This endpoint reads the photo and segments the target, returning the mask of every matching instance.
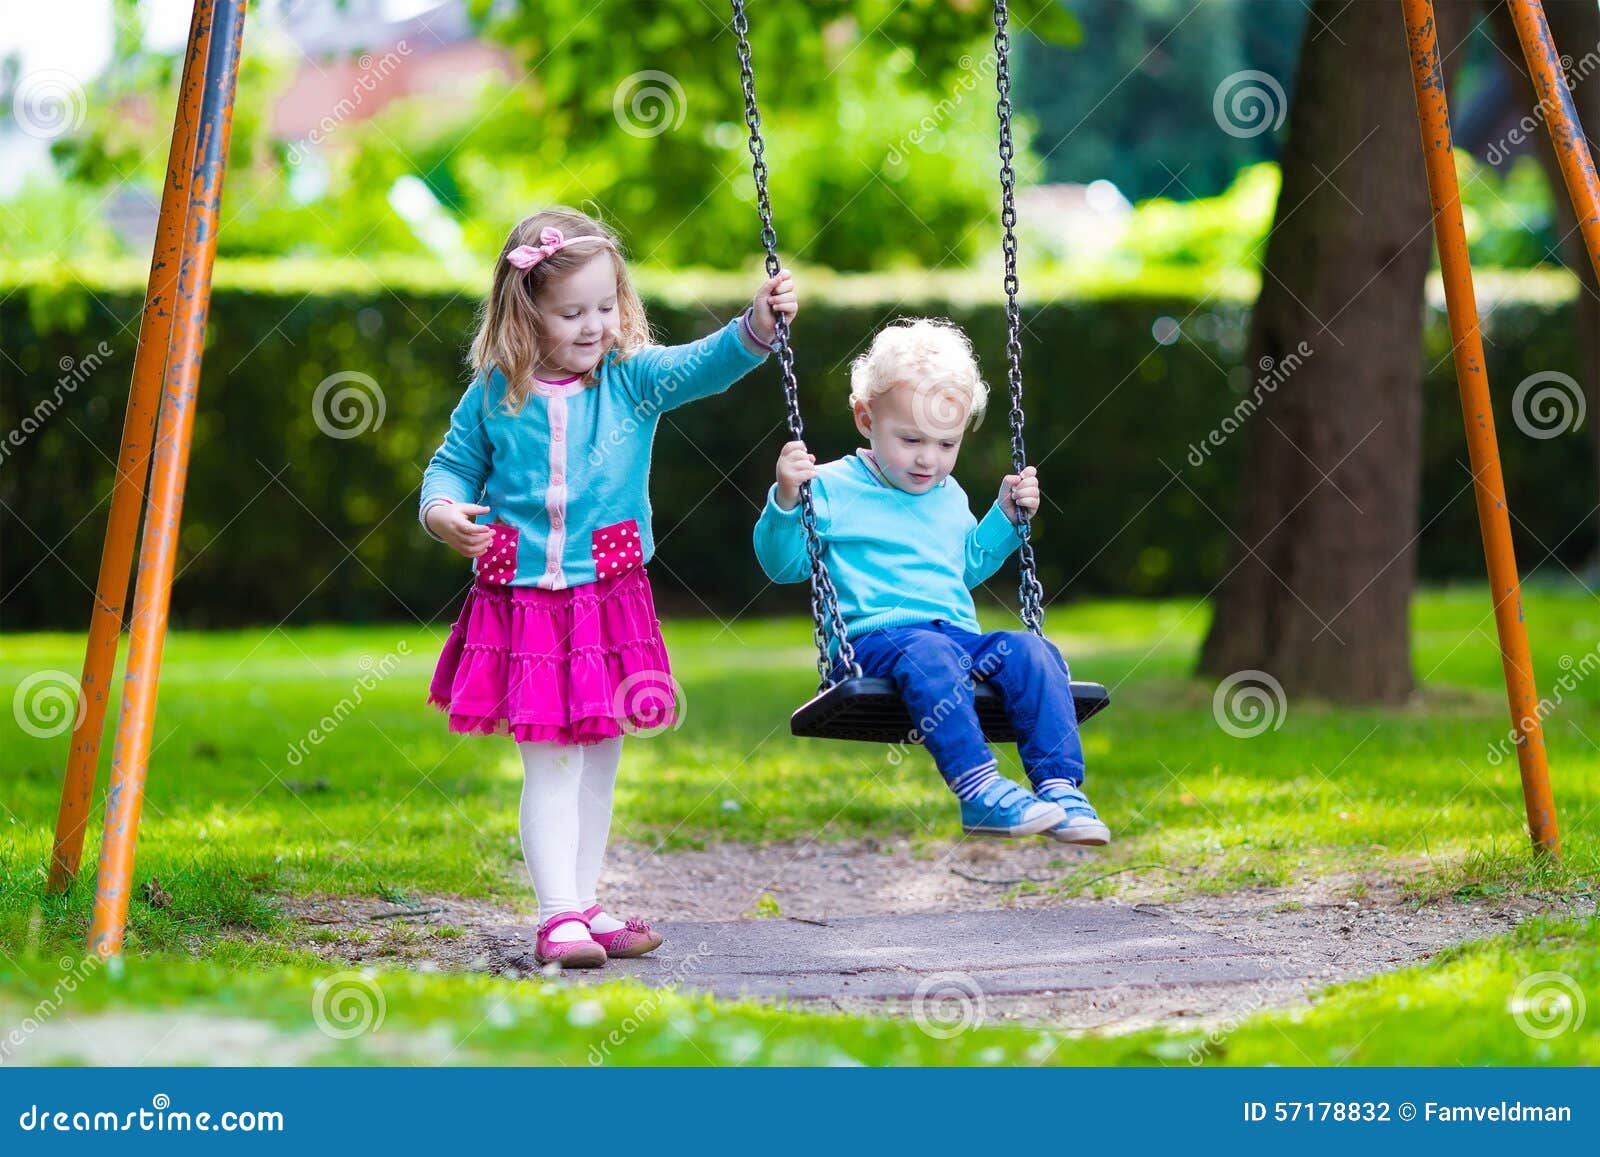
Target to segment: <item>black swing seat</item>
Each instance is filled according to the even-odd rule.
[[[839,681],[793,712],[790,728],[794,736],[891,744],[920,742],[909,714],[892,679],[862,676]],[[1016,737],[998,691],[988,683],[979,682],[974,689],[975,706],[986,739],[996,743],[1014,743]],[[1078,723],[1082,723],[1110,705],[1110,696],[1102,684],[1074,680],[1071,685]]]

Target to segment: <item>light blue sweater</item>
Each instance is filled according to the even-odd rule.
[[[881,628],[942,620],[975,633],[980,630],[970,589],[988,579],[1021,543],[1017,531],[996,500],[980,522],[972,515],[966,494],[952,476],[923,494],[912,494],[889,485],[871,468],[862,449],[855,455],[821,465],[811,487],[824,561],[837,592],[848,638]],[[774,582],[801,582],[811,577],[799,505],[786,512],[777,505],[775,483],[754,529],[754,548],[763,570]]]
[[[744,346],[737,319],[705,338],[679,347],[648,346],[624,361],[613,352],[603,362],[595,385],[542,386],[515,416],[503,411],[506,381],[499,372],[475,377],[452,414],[449,430],[423,475],[419,516],[438,500],[487,505],[491,511],[475,519],[481,524],[504,522],[518,531],[514,556],[496,562],[513,570],[509,585],[561,589],[588,583],[649,562],[654,550],[648,483],[653,441],[661,414],[686,403],[722,392],[764,360]]]

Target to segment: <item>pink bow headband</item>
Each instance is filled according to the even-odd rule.
[[[585,235],[566,239],[559,228],[547,227],[540,232],[540,246],[519,245],[506,255],[506,260],[516,268],[524,270],[531,268],[567,245],[588,241],[597,241],[611,246],[611,239],[597,235]]]

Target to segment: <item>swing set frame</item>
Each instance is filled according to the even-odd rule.
[[[67,893],[78,875],[141,516],[128,657],[105,807],[94,904],[87,948],[104,958],[121,954],[149,759],[194,418],[247,0],[194,0],[154,246],[79,692],[82,709],[73,730],[49,866],[48,893]],[[1412,60],[1417,108],[1480,522],[1532,844],[1538,855],[1559,856],[1559,838],[1484,364],[1431,0],[1401,0]],[[1508,0],[1592,263],[1600,274],[1600,185],[1539,0]],[[1022,469],[1020,341],[1007,73],[997,70],[1014,467]],[[769,274],[777,263],[743,0],[732,0]],[[808,486],[802,491],[814,566],[813,599],[822,678],[827,685],[825,615],[841,638],[846,664],[854,665],[815,541]],[[1023,622],[1042,634],[1042,603],[1026,524],[1021,525]],[[799,410],[787,324],[780,317],[776,341],[792,429],[800,437]],[[995,0],[996,45],[1005,59],[1007,0]],[[1102,707],[1079,700],[1080,719]]]

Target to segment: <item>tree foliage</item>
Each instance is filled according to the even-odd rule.
[[[513,221],[551,201],[590,205],[616,224],[638,256],[652,263],[726,268],[749,264],[759,249],[737,53],[726,6],[717,3],[545,0],[498,4],[475,1],[470,8],[482,32],[511,50],[515,78],[486,77],[476,95],[444,101],[428,95],[394,101],[371,119],[347,118],[306,165],[270,133],[270,109],[294,74],[289,59],[272,53],[264,22],[247,23],[220,244],[222,255],[426,255],[430,250],[389,197],[397,178],[419,177],[459,227],[462,260],[494,251]],[[963,264],[993,244],[997,207],[991,5],[973,0],[765,0],[752,6],[751,30],[777,225],[785,256],[847,269]],[[145,49],[138,4],[120,0],[113,66],[90,86],[84,125],[54,145],[59,174],[76,187],[160,191],[180,59]],[[1016,25],[1066,42],[1077,33],[1072,16],[1050,0],[1016,0]],[[35,187],[28,194],[35,204],[51,195]]]
[[[998,204],[991,5],[970,0],[766,0],[750,6],[750,35],[777,226],[787,254],[842,269],[965,262],[991,237]],[[484,168],[450,174],[466,205],[496,208],[472,216],[501,223],[543,200],[591,201],[609,210],[647,260],[676,264],[734,265],[750,259],[758,238],[738,58],[725,4],[687,3],[643,5],[620,0],[522,0],[506,9],[481,1],[488,32],[512,48],[526,75],[473,125],[459,147],[479,157],[501,157],[514,176],[510,183]],[[1064,9],[1047,0],[1014,4],[1017,24],[1067,42],[1077,27]],[[421,152],[445,162],[452,143],[439,140]]]
[[[1281,100],[1263,83],[1274,113],[1283,113],[1292,91],[1305,8],[1282,0],[1071,0],[1083,31],[1081,44],[1069,47],[1040,40],[1026,41],[1019,81],[1020,96],[1040,126],[1035,142],[1047,180],[1085,182],[1101,178],[1113,181],[1131,200],[1160,196],[1181,199],[1213,195],[1223,189],[1241,166],[1276,156],[1274,131],[1234,135],[1220,127],[1213,105],[1218,88],[1247,71],[1265,74],[1283,90]]]

